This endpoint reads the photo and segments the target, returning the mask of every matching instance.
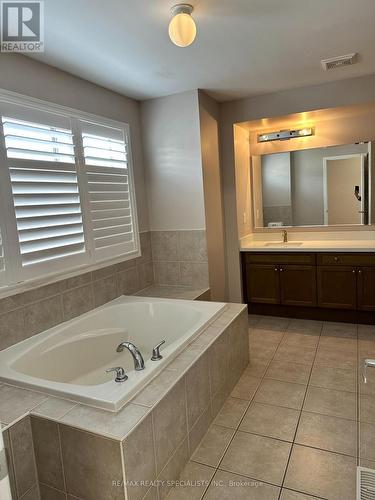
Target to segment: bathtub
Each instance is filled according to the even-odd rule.
[[[224,310],[226,304],[220,303],[125,296],[121,296],[113,301],[71,320],[32,337],[0,352],[0,381],[14,385],[29,388],[52,395],[112,411],[118,411],[122,407],[169,363],[210,323]],[[145,370],[135,371],[132,357],[127,350],[120,353],[116,352],[116,347],[123,341],[133,342],[141,352],[145,361]],[[121,383],[114,382],[115,373],[106,373],[106,369],[119,366],[123,367],[128,376],[128,380]],[[152,347],[162,340],[166,341],[160,351],[163,357],[161,361],[151,361]]]

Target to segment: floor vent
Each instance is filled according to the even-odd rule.
[[[350,54],[320,61],[325,71],[341,67],[355,64],[357,61],[357,53],[352,53],[354,54]]]
[[[357,500],[375,500],[375,470],[362,467],[357,467]]]

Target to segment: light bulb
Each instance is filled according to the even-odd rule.
[[[195,39],[196,35],[196,26],[194,20],[191,16],[193,9],[191,5],[184,4],[180,4],[175,6],[171,10],[172,16],[173,16],[169,24],[169,35],[172,42],[176,45],[180,47],[186,47],[192,44]]]

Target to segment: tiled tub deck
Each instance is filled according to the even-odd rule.
[[[171,487],[171,482],[177,479],[248,364],[248,321],[246,305],[228,304],[223,313],[171,363],[117,414],[3,384],[0,388],[0,420],[3,427],[14,499],[33,500],[164,500]]]

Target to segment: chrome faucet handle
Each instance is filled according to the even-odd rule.
[[[363,363],[363,368],[362,373],[363,381],[366,385],[367,381],[367,367],[375,367],[375,359],[365,359]]]
[[[120,383],[125,381],[129,378],[128,377],[125,372],[125,370],[121,367],[112,367],[114,368],[105,369],[106,373],[115,372],[116,372],[116,376],[115,381],[116,382]]]
[[[163,357],[160,353],[160,347],[167,341],[163,340],[155,346],[154,347],[152,351],[152,355],[151,360],[153,361],[157,361],[162,359]]]

